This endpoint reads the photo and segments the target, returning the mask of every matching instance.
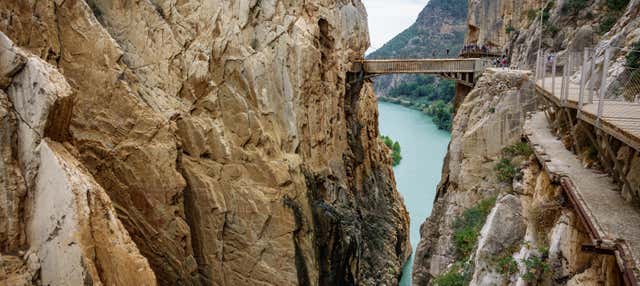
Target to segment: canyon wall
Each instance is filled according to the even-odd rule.
[[[528,143],[524,141],[524,126],[530,114],[539,108],[539,100],[535,94],[529,71],[488,70],[457,111],[451,140],[433,212],[421,228],[421,240],[416,253],[413,277],[413,285],[439,285],[445,281],[455,281],[461,285],[528,285],[532,283],[539,285],[620,285],[621,281],[615,256],[583,252],[582,246],[591,243],[591,239],[563,192],[560,183],[542,167]]]
[[[438,187],[437,195],[432,214],[421,227],[421,240],[416,253],[413,275],[414,285],[425,285],[435,277],[445,272],[450,265],[459,259],[454,246],[454,223],[464,210],[470,208],[483,200],[494,198],[500,194],[509,193],[511,186],[500,181],[493,170],[501,158],[502,148],[519,142],[527,111],[535,110],[536,103],[533,85],[529,80],[529,74],[522,72],[511,72],[492,70],[481,77],[473,91],[469,93],[457,111],[454,121],[449,149],[444,163],[442,179]]]
[[[408,216],[395,186],[388,149],[378,139],[376,102],[371,84],[348,72],[350,59],[362,57],[369,44],[365,10],[360,1],[241,1],[191,0],[187,1],[51,0],[47,1],[1,1],[0,6],[0,226],[0,280],[13,285],[44,285],[65,279],[93,284],[124,285],[293,285],[396,285],[411,249],[408,240]]]
[[[523,126],[530,111],[545,110],[555,135],[561,138],[568,151],[574,151],[585,166],[596,168],[610,174],[626,201],[637,201],[635,179],[639,175],[633,164],[638,155],[620,142],[583,124],[576,124],[575,112],[555,108],[532,95],[531,75],[523,71],[492,70],[484,74],[473,91],[465,98],[455,117],[451,142],[432,215],[422,226],[422,239],[418,247],[414,269],[414,285],[429,285],[454,281],[468,285],[621,285],[621,276],[615,256],[583,251],[582,247],[592,241],[574,206],[570,205],[557,179],[543,167],[544,163],[534,156],[533,147],[524,139]],[[597,75],[602,73],[602,59],[606,47],[615,47],[609,73],[613,82],[617,73],[611,71],[623,69],[624,59],[640,38],[640,1],[625,1],[617,7],[610,4],[618,1],[548,1],[544,9],[544,25],[537,20],[540,1],[497,1],[469,0],[467,41],[500,49],[508,53],[512,68],[531,69],[535,63],[539,45],[545,53],[555,53],[561,57],[569,52],[580,52],[587,48],[595,48]],[[524,94],[530,94],[529,101],[512,103],[522,99]],[[600,81],[588,74],[588,80]]]
[[[544,53],[554,53],[561,59],[566,52],[581,52],[586,48],[595,49],[599,58],[596,70],[601,70],[601,60],[605,47],[619,47],[612,54],[612,58],[623,58],[629,52],[628,48],[640,41],[640,1],[636,0],[607,1],[603,0],[573,1],[565,0],[545,1],[542,8],[542,1],[525,0],[505,1],[469,0],[469,10],[467,19],[468,31],[465,43],[484,45],[504,51],[509,58],[512,67],[530,69],[535,65],[537,52],[541,47]],[[543,23],[539,22],[542,9]],[[562,58],[558,65],[565,65]],[[612,69],[619,68],[613,65]]]

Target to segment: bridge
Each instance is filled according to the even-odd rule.
[[[353,62],[351,72],[358,73],[363,72],[366,76],[370,77],[388,74],[427,74],[436,75],[448,79],[454,80],[460,84],[470,87],[474,87],[476,79],[486,68],[491,66],[491,61],[487,59],[476,58],[460,59],[452,59],[393,59],[371,60],[357,60]]]

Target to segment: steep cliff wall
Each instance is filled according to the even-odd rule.
[[[519,71],[490,70],[481,79],[459,108],[454,123],[451,141],[433,212],[421,228],[421,241],[417,249],[413,276],[415,285],[447,284],[454,280],[459,285],[527,285],[531,283],[538,285],[621,285],[615,256],[583,252],[582,246],[591,242],[591,238],[564,194],[559,183],[550,179],[555,174],[550,174],[542,168],[529,143],[522,141],[527,114],[538,109],[537,99],[527,73]]]
[[[532,84],[528,80],[528,74],[521,72],[508,72],[495,70],[487,73],[480,79],[476,87],[466,98],[458,110],[454,121],[450,146],[444,163],[442,180],[439,185],[433,212],[421,228],[421,240],[416,253],[413,277],[415,285],[425,285],[434,277],[444,273],[451,264],[461,259],[454,245],[454,225],[457,218],[466,210],[483,201],[511,191],[511,186],[500,181],[494,170],[497,163],[501,160],[502,148],[519,142],[526,112],[535,109],[535,97]]]
[[[0,279],[21,279],[26,283],[45,283],[45,273],[63,274],[85,268],[76,277],[110,285],[155,284],[153,276],[163,285],[276,285],[395,284],[409,253],[407,214],[395,187],[387,149],[378,140],[376,103],[371,84],[347,73],[349,59],[361,57],[369,44],[365,9],[359,1],[119,1],[70,0],[64,1],[1,1],[0,6],[0,30],[3,34],[0,52],[0,106],[1,130],[0,199],[0,235],[0,251],[15,271]],[[95,188],[81,190],[93,199],[99,195],[107,206],[112,235],[94,232],[93,240],[71,241],[90,253],[77,252],[57,242],[55,248],[80,261],[82,268],[62,268],[60,260],[35,243],[49,228],[54,242],[57,235],[79,235],[102,214],[92,208],[53,206],[59,220],[40,220],[37,205],[51,189],[39,184],[56,165],[45,165],[43,137],[55,144],[46,160],[60,159],[74,181],[80,172]],[[118,258],[142,265],[118,269],[118,277],[143,280],[109,280],[117,273],[101,258],[100,244],[133,248]],[[82,194],[68,186],[69,201]],[[31,62],[41,66],[42,73],[30,73]],[[55,226],[66,218],[76,225]],[[149,274],[127,276],[123,271]],[[42,227],[27,228],[37,220]]]
[[[469,0],[468,31],[466,42],[493,47],[508,52],[513,67],[530,68],[535,64],[537,52],[540,46],[544,52],[555,53],[561,56],[566,52],[581,52],[585,48],[596,48],[600,59],[606,46],[622,48],[617,50],[612,54],[612,58],[622,58],[629,52],[628,48],[640,40],[640,0],[630,0],[609,1],[601,0],[577,1],[545,1],[523,0],[509,1]],[[542,9],[543,23],[539,22]],[[602,69],[599,62],[596,69]]]
[[[454,122],[454,130],[433,215],[422,225],[422,240],[419,246],[414,275],[415,285],[446,281],[475,285],[525,285],[530,282],[545,285],[616,285],[622,283],[614,256],[584,252],[581,247],[591,242],[583,223],[579,220],[574,206],[570,206],[558,182],[551,179],[554,175],[541,168],[543,164],[532,153],[532,147],[521,141],[524,119],[500,118],[492,114],[501,112],[499,108],[486,109],[491,101],[508,102],[499,87],[508,86],[522,91],[527,89],[508,83],[492,74],[485,75],[460,108]],[[508,51],[512,61],[512,67],[531,68],[540,43],[544,52],[561,54],[581,51],[586,47],[596,47],[596,71],[601,73],[603,48],[614,47],[612,70],[619,69],[630,47],[638,41],[640,1],[548,1],[543,13],[544,25],[537,21],[540,1],[496,1],[470,0],[467,41]],[[625,198],[633,200],[636,173],[632,165],[636,155],[617,141],[579,124],[575,126],[550,117],[552,127],[569,149],[578,152],[585,166],[601,165],[619,185]],[[504,109],[509,113],[531,111],[530,107],[506,104]],[[511,126],[513,132],[506,132],[496,126]],[[557,118],[555,109],[549,109],[548,113]],[[575,119],[575,113],[568,112],[569,120]],[[473,110],[485,110],[479,117]],[[589,147],[595,151],[595,157],[588,152]]]

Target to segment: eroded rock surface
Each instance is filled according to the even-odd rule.
[[[442,179],[438,187],[438,193],[432,214],[421,227],[421,240],[417,250],[413,275],[415,285],[425,285],[434,277],[442,274],[455,259],[455,250],[453,244],[453,223],[462,212],[482,200],[494,197],[512,187],[507,184],[501,183],[494,171],[496,164],[500,161],[503,147],[519,142],[524,124],[526,112],[532,110],[536,107],[532,84],[528,81],[529,75],[524,71],[507,71],[498,69],[487,72],[479,81],[476,87],[466,98],[457,111],[454,121],[451,141],[444,165]]]
[[[140,283],[153,284],[153,275],[163,285],[332,285],[337,284],[394,285],[411,250],[408,241],[408,215],[396,190],[387,149],[378,139],[376,102],[370,83],[348,73],[350,59],[361,57],[368,46],[367,16],[361,1],[196,1],[51,0],[47,1],[3,1],[0,5],[0,40],[13,54],[0,50],[0,82],[8,100],[0,91],[1,145],[0,185],[9,186],[0,193],[0,203],[9,198],[8,208],[0,207],[0,216],[14,217],[6,227],[0,223],[0,250],[12,254],[36,245],[35,234],[26,239],[23,233],[53,227],[51,220],[26,232],[29,221],[42,221],[30,206],[45,199],[48,188],[41,186],[43,138],[51,142],[67,161],[76,160],[79,172],[68,176],[83,175],[100,194],[81,207],[84,211],[111,204],[116,211],[103,220],[93,221],[100,212],[76,213],[76,220],[60,229],[70,233],[93,223],[95,245],[104,243],[94,229],[115,230],[125,253],[141,253],[130,257],[115,248],[107,252],[120,260],[100,261],[105,257],[97,245],[93,254],[99,278],[88,263],[72,277],[113,285],[130,285],[134,278]],[[33,250],[22,255],[25,263],[39,260],[39,282],[56,281],[51,271],[53,256]],[[115,276],[107,266],[124,261],[138,265],[126,268],[136,272],[147,260],[153,272],[132,276]],[[53,248],[83,261],[88,257],[79,241],[75,249],[58,245]],[[16,183],[14,172],[25,178]],[[129,236],[136,245],[125,242]],[[61,223],[63,213],[55,216]]]

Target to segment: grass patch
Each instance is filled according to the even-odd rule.
[[[586,0],[569,0],[563,4],[561,11],[564,14],[577,14],[582,10],[588,6],[588,4]]]
[[[465,260],[469,257],[476,245],[480,231],[484,224],[488,215],[495,204],[497,198],[491,198],[479,202],[477,205],[464,211],[462,215],[455,220],[453,225],[454,233],[453,238],[457,256],[459,260]]]
[[[471,268],[469,264],[463,264],[458,262],[451,266],[448,271],[441,275],[434,278],[432,282],[436,286],[465,286],[470,284],[471,278]]]
[[[604,19],[600,21],[600,24],[598,30],[599,34],[604,34],[611,30],[611,29],[624,12],[630,1],[631,0],[607,0],[605,4],[608,11]]]
[[[513,157],[518,156],[523,156],[527,157],[533,154],[533,150],[529,145],[528,143],[524,142],[520,142],[513,145],[503,148],[503,153],[504,151],[505,155]]]
[[[496,265],[497,269],[498,272],[508,277],[518,272],[518,265],[514,258],[513,258],[512,254],[508,253],[498,258]]]
[[[536,281],[550,270],[550,265],[546,262],[546,258],[548,255],[548,250],[542,250],[540,255],[533,255],[527,258],[522,261],[525,267],[525,271],[520,278],[528,282],[532,282]]]
[[[390,137],[386,136],[381,136],[381,138],[386,146],[390,148],[392,151],[393,166],[395,167],[395,166],[399,165],[402,159],[401,152],[401,148],[399,142],[397,141],[392,140]]]
[[[526,11],[527,19],[531,22],[535,20],[538,14],[538,11],[535,9],[530,9]]]
[[[600,24],[598,28],[598,33],[602,35],[607,33],[614,26],[617,21],[617,17],[615,15],[609,14],[600,22]]]
[[[516,175],[517,174],[517,170],[516,168],[513,164],[510,159],[503,159],[496,165],[495,169],[498,179],[503,182],[511,182]]]

